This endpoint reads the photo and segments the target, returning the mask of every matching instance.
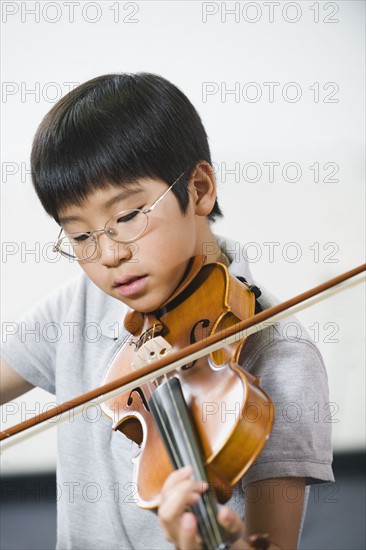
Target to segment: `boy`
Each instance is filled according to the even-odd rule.
[[[230,254],[235,244],[212,233],[211,222],[222,213],[217,202],[215,181],[206,133],[197,112],[181,91],[163,78],[147,73],[101,76],[83,84],[59,101],[43,120],[35,136],[32,152],[32,177],[37,194],[45,209],[62,227],[54,248],[64,256],[78,261],[82,270],[81,275],[47,297],[23,317],[26,326],[39,322],[41,326],[54,320],[61,326],[73,326],[72,337],[66,331],[56,343],[23,341],[16,336],[4,347],[2,370],[2,403],[37,385],[55,394],[60,403],[99,385],[110,361],[129,334],[121,326],[128,307],[141,312],[153,312],[172,294],[182,280],[190,259],[197,254],[207,254],[207,262],[222,261],[234,275],[253,283],[248,267],[243,258]],[[298,542],[305,501],[305,484],[332,480],[329,424],[311,422],[310,406],[316,401],[321,408],[328,400],[326,372],[318,351],[305,334],[295,340],[285,339],[280,325],[256,337],[250,337],[245,345],[243,368],[261,377],[261,386],[271,395],[276,407],[276,418],[272,434],[264,450],[246,476],[236,487],[228,508],[219,512],[221,520],[240,548],[247,548],[243,539],[255,533],[268,533],[271,541],[282,548],[295,548]],[[110,419],[101,414],[97,422],[87,422],[79,416],[59,426],[57,482],[61,492],[58,502],[58,549],[114,549],[171,548],[164,535],[180,548],[196,547],[195,522],[184,511],[199,490],[187,469],[176,472],[165,483],[160,514],[162,530],[155,515],[136,507],[136,488],[132,482],[131,456],[138,450],[126,437],[112,431]],[[83,327],[95,325],[99,338],[86,340]],[[260,305],[266,309],[274,300],[264,291]],[[245,533],[240,522],[245,510]],[[116,322],[122,323],[116,334]]]

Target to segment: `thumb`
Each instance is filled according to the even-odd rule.
[[[218,520],[219,522],[225,530],[231,541],[234,541],[238,539],[243,537],[244,533],[244,521],[234,511],[227,507],[222,507],[218,513]]]

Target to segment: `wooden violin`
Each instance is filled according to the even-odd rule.
[[[219,502],[226,502],[231,496],[232,488],[258,456],[270,434],[274,416],[274,407],[270,397],[259,387],[259,380],[239,367],[240,357],[245,342],[244,338],[217,351],[186,364],[168,375],[140,385],[105,402],[101,408],[114,422],[113,429],[121,432],[139,446],[139,451],[134,460],[134,477],[140,506],[144,508],[157,508],[163,483],[173,469],[189,465],[193,466],[193,478],[209,481]],[[222,263],[204,264],[204,257],[195,257],[186,276],[174,293],[157,311],[145,314],[133,311],[125,316],[125,328],[133,335],[118,351],[102,382],[106,384],[132,371],[137,371],[158,358],[217,333],[224,334],[228,328],[254,315],[255,296],[249,287],[230,274]],[[217,511],[213,494],[207,493],[195,508],[200,534],[206,548],[227,548],[216,519]]]
[[[237,368],[245,338],[292,314],[296,313],[318,300],[312,299],[319,295],[323,299],[341,288],[341,284],[366,270],[366,263],[301,294],[253,316],[253,296],[249,289],[241,287],[244,298],[239,303],[232,299],[231,281],[221,303],[223,309],[216,321],[205,314],[196,321],[185,339],[186,347],[178,350],[176,344],[169,344],[171,351],[158,346],[160,336],[169,343],[171,334],[177,330],[175,326],[165,326],[168,311],[180,307],[187,288],[192,285],[202,263],[192,262],[191,269],[184,281],[167,302],[160,307],[158,311],[146,316],[134,312],[126,318],[127,327],[134,337],[124,352],[128,360],[138,355],[138,351],[152,353],[145,365],[140,367],[139,359],[126,375],[117,370],[118,353],[111,365],[113,376],[105,376],[105,380],[112,380],[101,386],[12,427],[0,433],[1,451],[28,437],[55,425],[46,421],[60,415],[59,421],[67,420],[66,412],[73,409],[75,413],[82,412],[84,405],[89,402],[96,404],[107,401],[106,412],[113,407],[113,398],[124,392],[117,414],[113,411],[114,427],[141,445],[144,441],[144,422],[138,413],[144,409],[154,409],[152,395],[159,396],[159,388],[166,386],[170,393],[170,384],[159,385],[163,377],[175,370],[179,375],[169,380],[178,379],[183,390],[187,392],[187,404],[182,403],[182,409],[192,406],[194,421],[197,422],[197,412],[211,395],[202,396],[194,389],[187,390],[189,380],[195,382],[201,356],[209,354],[208,369],[215,370],[222,376],[225,370],[229,373],[228,382],[241,371]],[[195,431],[201,432],[203,453],[208,472],[208,478],[213,484],[219,501],[229,498],[228,486],[240,477],[239,468],[235,465],[237,474],[218,469],[221,457],[205,434],[198,417],[197,428],[193,426],[192,440],[196,438]],[[271,401],[247,373],[243,376],[239,375],[240,384],[236,379],[232,387],[241,388],[241,395],[250,390],[262,400],[262,405]],[[141,485],[142,503],[148,508],[158,503],[159,477],[155,471],[151,502],[147,499]],[[215,277],[226,279],[225,271],[220,265],[218,270],[208,266],[203,271],[203,281]],[[254,453],[259,453],[272,426],[268,424],[262,428],[263,442],[253,444]],[[133,406],[126,418],[119,409],[129,404],[132,397]],[[215,540],[222,540],[216,547],[221,549],[229,547],[220,533]],[[157,400],[158,408],[167,402],[166,395],[160,395]],[[197,294],[191,305],[194,310],[202,298],[201,294]],[[210,516],[216,505],[208,501],[208,512]],[[223,443],[228,434],[223,430],[219,439]],[[217,302],[217,296],[209,295],[207,300]],[[244,415],[247,407],[242,399],[241,405]],[[245,472],[254,459],[242,467]],[[217,388],[214,383],[209,389],[215,392]],[[243,312],[244,307],[244,320],[237,322]],[[154,345],[154,349],[145,346],[149,342]],[[200,471],[199,478],[205,480]],[[165,456],[164,462],[170,469]],[[181,392],[173,390],[176,396]],[[178,456],[177,464],[183,458]],[[243,447],[239,454],[243,457]],[[201,330],[202,338],[197,337]],[[165,437],[171,437],[168,431]],[[154,380],[153,386],[149,383]]]

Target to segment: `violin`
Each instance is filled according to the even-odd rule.
[[[240,369],[239,363],[245,342],[244,338],[208,355],[185,364],[170,374],[137,386],[102,404],[102,409],[114,422],[113,429],[121,432],[140,447],[134,459],[134,479],[141,508],[159,507],[160,493],[164,482],[173,469],[193,465],[193,478],[208,482],[214,493],[206,493],[194,508],[204,548],[223,549],[228,547],[216,518],[217,513],[215,496],[220,503],[226,502],[232,494],[232,488],[257,458],[269,436],[273,425],[274,407],[272,400],[259,386],[259,379]],[[224,334],[228,328],[254,315],[255,307],[255,293],[250,287],[229,273],[222,263],[204,264],[204,257],[197,256],[193,259],[185,277],[172,296],[154,312],[144,314],[132,311],[125,316],[125,327],[133,336],[118,350],[101,383],[107,384],[131,371],[138,371],[151,361],[217,333]]]
[[[200,357],[209,354],[205,371],[216,370],[221,377],[224,371],[229,372],[228,381],[232,382],[239,372],[239,381],[228,387],[240,388],[243,396],[243,387],[254,393],[267,409],[270,398],[258,387],[258,380],[245,373],[243,377],[237,367],[247,337],[319,300],[342,288],[341,284],[366,270],[366,264],[361,265],[307,291],[257,314],[253,315],[253,294],[248,287],[240,286],[241,300],[237,302],[233,297],[238,285],[235,279],[226,286],[227,292],[221,297],[223,309],[215,323],[206,313],[195,322],[185,338],[186,348],[177,349],[177,343],[170,344],[170,335],[176,331],[176,324],[166,326],[166,314],[171,310],[180,311],[189,286],[195,292],[208,279],[215,281],[226,279],[227,273],[220,263],[217,271],[209,263],[202,271],[202,279],[195,280],[202,266],[202,259],[194,259],[184,281],[167,302],[161,305],[158,311],[145,316],[133,311],[126,317],[126,326],[134,337],[123,352],[127,361],[134,357],[134,367],[121,377],[117,369],[119,351],[112,362],[110,372],[106,374],[103,381],[112,380],[71,400],[33,417],[0,433],[1,451],[32,435],[51,427],[55,424],[44,422],[61,414],[59,421],[65,421],[68,417],[63,413],[73,409],[75,413],[82,412],[84,404],[89,402],[98,403],[109,402],[109,413],[114,419],[114,429],[121,431],[142,447],[146,429],[141,411],[147,409],[159,411],[171,399],[164,394],[173,392],[173,410],[176,405],[182,388],[183,400],[179,405],[181,414],[183,409],[192,407],[192,417],[199,427],[187,427],[183,433],[195,440],[197,433],[202,436],[202,443],[198,440],[198,449],[193,446],[190,457],[202,456],[207,468],[207,477],[199,471],[199,479],[207,479],[212,482],[219,502],[223,501],[229,485],[236,482],[235,474],[220,460],[224,452],[217,452],[197,418],[197,412],[204,401],[201,393],[187,383],[196,381]],[[158,502],[159,482],[152,481],[152,500],[148,500],[146,490],[141,488],[142,505],[152,508]],[[199,292],[191,302],[190,320],[194,318],[194,312],[203,298],[210,302],[219,300],[214,291],[208,297]],[[206,512],[203,505],[199,511],[203,516],[201,529],[205,529],[207,518],[211,521],[215,508],[215,499],[209,499]],[[223,549],[229,548],[224,536],[213,527],[206,536],[210,537],[213,528],[216,544],[208,547]],[[127,416],[120,414],[118,407],[116,419],[112,398],[121,395],[123,389],[125,398],[118,402],[121,408],[130,404],[130,410]],[[271,429],[271,424],[262,427],[262,442],[254,442],[252,449],[259,454]],[[186,459],[177,442],[172,446],[175,461],[178,466]],[[179,429],[165,431],[162,438],[181,437]],[[172,409],[166,411],[162,424],[168,426]],[[179,375],[165,379],[165,384],[161,384],[162,378],[174,370]],[[141,467],[141,456],[137,475],[148,475],[148,471]],[[245,404],[242,398],[240,410],[247,413],[249,401]],[[249,463],[241,466],[244,473],[256,458],[249,459]],[[235,461],[243,454],[243,447],[238,448]],[[225,427],[223,431],[218,439],[225,442]],[[178,379],[180,388],[176,391],[175,384],[174,379]],[[214,384],[208,387],[210,392],[217,389]],[[164,450],[168,474],[170,467]],[[159,481],[159,476],[155,471],[152,476]],[[159,346],[160,338],[164,338],[163,346]],[[202,339],[198,338],[199,331],[203,332]],[[140,367],[142,357],[146,364]],[[245,319],[238,322],[244,312]],[[157,408],[153,402],[157,396]],[[108,415],[108,405],[104,410]],[[179,451],[176,455],[175,444]],[[209,393],[206,398],[211,399]],[[228,450],[224,444],[224,451]],[[219,466],[224,468],[218,471]]]

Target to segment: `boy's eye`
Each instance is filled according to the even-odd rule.
[[[136,209],[134,210],[128,211],[124,213],[124,215],[117,218],[117,223],[124,223],[128,222],[132,220],[141,213],[141,210],[140,209]]]
[[[70,238],[73,242],[78,243],[84,242],[90,238],[90,235],[86,233],[82,234],[76,235],[69,235],[69,240]]]

